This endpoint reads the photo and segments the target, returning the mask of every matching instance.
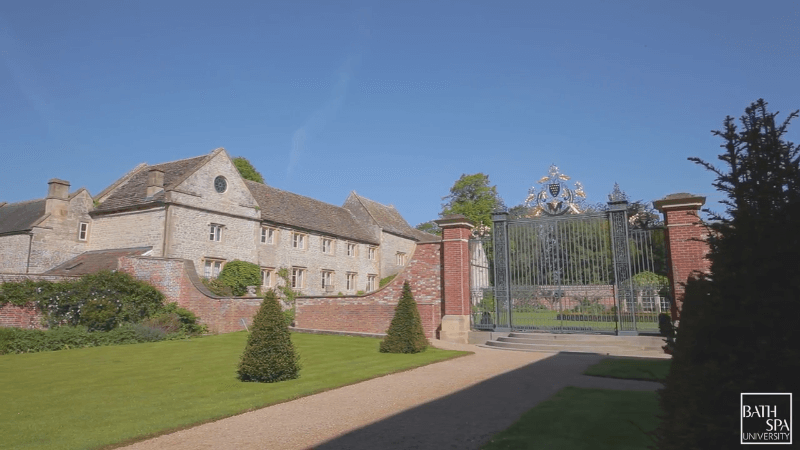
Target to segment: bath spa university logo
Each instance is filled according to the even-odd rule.
[[[792,444],[791,430],[792,426],[792,393],[741,393],[740,406],[740,424],[741,444]]]

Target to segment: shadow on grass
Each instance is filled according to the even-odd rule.
[[[601,355],[563,352],[507,373],[500,375],[444,397],[421,405],[315,446],[314,450],[351,449],[391,449],[430,448],[477,449],[489,441],[492,436],[512,425],[527,411],[565,387],[574,386],[586,388],[654,391],[660,387],[660,383],[593,377],[581,375],[587,368],[603,359]]]

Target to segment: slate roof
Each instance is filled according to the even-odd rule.
[[[439,237],[416,229],[410,226],[395,208],[391,205],[387,206],[361,196],[353,192],[353,194],[365,208],[378,225],[385,231],[397,235],[411,239],[426,242],[440,240]]]
[[[162,202],[165,190],[175,187],[205,162],[215,152],[211,154],[154,165],[144,165],[126,181],[114,190],[108,198],[95,208],[94,212],[103,212],[142,206]],[[148,174],[151,169],[157,169],[164,172],[164,189],[151,198],[146,198]]]
[[[137,247],[134,248],[103,250],[85,252],[49,270],[44,274],[51,275],[75,275],[79,276],[104,270],[117,270],[119,267],[119,258],[125,256],[138,256],[143,254],[152,249],[152,247]]]
[[[0,234],[22,232],[31,229],[33,225],[42,219],[45,213],[45,199],[38,199],[21,202],[8,204],[0,206]]]
[[[378,245],[380,240],[376,233],[358,221],[352,213],[347,209],[297,194],[285,191],[248,180],[244,180],[247,186],[258,203],[261,213],[261,218],[268,222],[290,226],[296,228],[315,231],[335,236]]]

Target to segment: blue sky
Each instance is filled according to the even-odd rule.
[[[164,1],[1,2],[0,15],[0,201],[13,202],[45,196],[48,178],[63,178],[95,195],[140,162],[157,163],[205,154],[219,147],[249,159],[271,185],[341,206],[350,190],[385,204],[394,204],[412,225],[436,218],[450,187],[461,174],[486,173],[509,207],[520,203],[553,162],[583,186],[591,202],[604,201],[616,181],[634,199],[653,200],[677,191],[707,195],[712,209],[720,209],[712,175],[685,159],[693,155],[715,162],[721,141],[711,135],[728,114],[738,118],[752,101],[763,97],[781,118],[800,107],[800,1],[676,1],[492,1],[212,2]],[[799,121],[790,128],[789,140],[798,141]]]

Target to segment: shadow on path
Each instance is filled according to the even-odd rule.
[[[601,355],[573,353],[559,353],[550,357],[498,376],[447,396],[421,405],[315,446],[314,450],[353,449],[373,450],[378,449],[476,449],[485,443],[495,434],[505,429],[518,420],[523,413],[567,386],[590,388],[638,390],[655,390],[661,387],[660,383],[653,382],[604,378],[581,375],[588,367],[606,357]]]

